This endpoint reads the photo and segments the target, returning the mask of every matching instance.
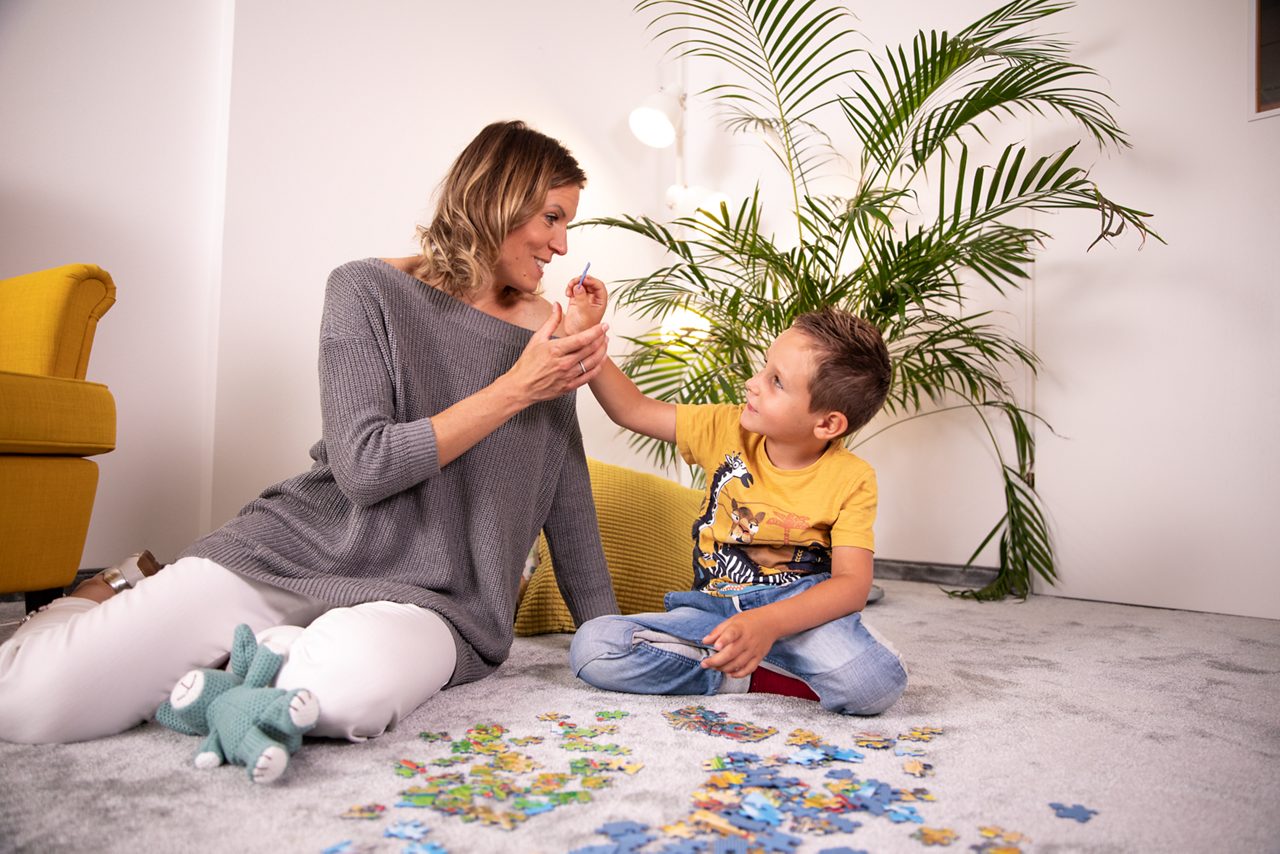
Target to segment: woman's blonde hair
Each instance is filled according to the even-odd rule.
[[[519,120],[490,124],[473,139],[453,163],[441,186],[435,214],[430,225],[417,227],[423,258],[415,274],[454,296],[460,297],[491,285],[502,243],[508,234],[537,214],[552,188],[569,185],[584,187],[587,177],[571,153],[556,140],[534,130]]]

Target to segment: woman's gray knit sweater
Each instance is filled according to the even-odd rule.
[[[513,621],[523,563],[540,530],[545,528],[564,597],[576,622],[618,611],[602,551],[573,393],[527,407],[446,467],[440,469],[431,417],[492,383],[515,363],[533,333],[479,311],[378,260],[366,259],[339,266],[329,277],[322,323],[319,362],[323,437],[309,452],[315,463],[309,471],[266,490],[225,525],[192,545],[184,554],[207,558],[243,575],[339,605],[385,600],[417,604],[444,616],[458,640],[458,661],[450,686],[480,679],[506,660],[513,637]],[[429,654],[429,650],[400,650],[397,655]]]

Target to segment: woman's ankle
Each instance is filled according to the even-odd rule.
[[[100,603],[115,595],[116,591],[111,588],[101,576],[101,574],[96,574],[78,584],[67,596],[88,599]]]
[[[73,589],[69,596],[88,599],[100,603],[113,596],[122,590],[132,588],[143,579],[154,574],[164,567],[154,557],[148,549],[125,559],[82,582]]]

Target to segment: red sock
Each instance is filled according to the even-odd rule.
[[[818,696],[800,679],[763,668],[759,666],[751,675],[750,685],[748,691],[754,693],[767,693],[813,700],[819,700]]]

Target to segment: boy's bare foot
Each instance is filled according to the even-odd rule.
[[[87,579],[76,587],[69,595],[74,597],[85,598],[100,603],[113,596],[119,591],[135,586],[142,578],[152,576],[163,567],[148,550],[138,554],[132,555],[115,565]]]

